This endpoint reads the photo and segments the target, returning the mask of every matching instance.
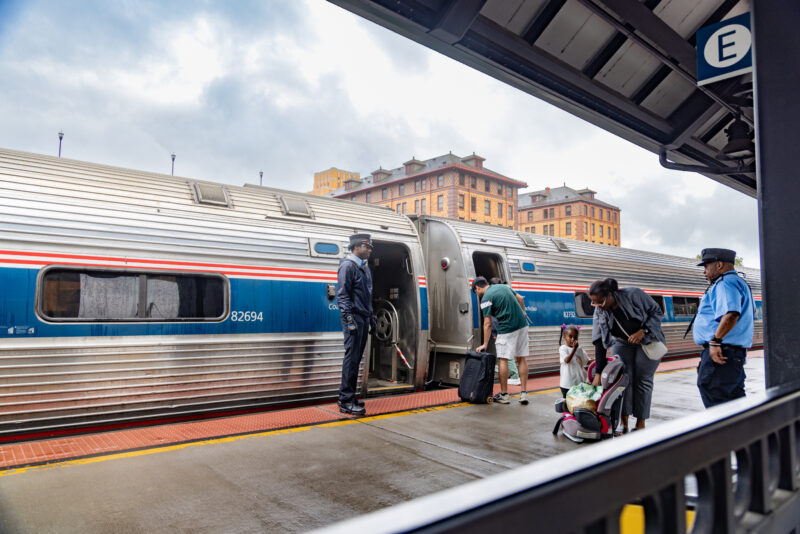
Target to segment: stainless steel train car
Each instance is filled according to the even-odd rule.
[[[684,340],[684,334],[707,285],[696,260],[527,233],[489,225],[423,215],[415,218],[427,266],[428,297],[431,311],[429,332],[432,349],[432,378],[441,383],[457,383],[464,365],[463,347],[477,345],[481,338],[481,319],[475,295],[469,289],[475,276],[498,277],[524,298],[526,310],[532,326],[529,330],[530,356],[527,360],[531,373],[559,370],[557,348],[562,324],[582,325],[581,341],[588,354],[593,355],[591,340],[591,320],[593,313],[587,291],[593,280],[609,277],[617,279],[621,286],[636,286],[642,288],[660,304],[664,313],[663,325],[670,356],[687,356],[699,353],[690,333]],[[760,271],[741,267],[740,272],[752,288],[756,304],[755,346],[763,344]]]
[[[0,440],[73,431],[86,426],[112,426],[334,399],[339,385],[343,346],[336,296],[337,267],[352,233],[369,232],[376,244],[371,258],[378,329],[371,338],[360,381],[362,392],[369,395],[414,391],[431,382],[458,383],[465,349],[480,345],[480,311],[468,285],[475,276],[498,276],[523,295],[531,323],[532,372],[556,370],[558,336],[562,322],[591,323],[585,292],[592,280],[607,275],[644,288],[663,304],[671,354],[689,354],[697,349],[680,335],[706,285],[693,260],[527,234],[503,228],[425,216],[409,218],[386,208],[255,186],[239,187],[0,149],[0,277],[4,290],[0,305]],[[758,271],[744,270],[756,296],[760,320],[760,285]]]
[[[381,318],[382,336],[372,341],[371,356],[362,375],[362,385],[369,394],[420,389],[426,376],[428,307],[422,254],[415,226],[407,217],[385,208],[260,187],[237,187],[0,149],[0,276],[3,288],[0,315],[0,436],[30,435],[91,425],[108,425],[334,398],[340,381],[343,343],[335,296],[338,262],[345,253],[350,233],[370,232],[375,243],[372,259],[375,305]],[[398,348],[409,364],[398,357]]]

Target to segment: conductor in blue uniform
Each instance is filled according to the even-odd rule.
[[[704,266],[704,274],[710,285],[700,302],[695,319],[693,333],[694,343],[703,346],[699,367],[697,383],[702,400],[706,408],[745,396],[744,382],[745,378],[744,366],[747,349],[751,347],[754,327],[754,301],[749,287],[734,269],[735,251],[726,249],[711,248],[702,250],[699,266]]]
[[[355,234],[350,237],[350,253],[341,260],[338,271],[338,285],[337,296],[344,336],[345,355],[343,361],[341,385],[339,392],[338,404],[341,412],[356,415],[364,415],[366,411],[363,402],[356,399],[356,391],[359,367],[371,325],[373,321],[372,296],[373,285],[371,272],[368,265],[368,260],[373,248],[370,234]]]

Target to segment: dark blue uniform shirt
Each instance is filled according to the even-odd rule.
[[[340,263],[338,271],[338,286],[337,295],[338,307],[342,316],[357,315],[368,318],[373,315],[372,302],[372,279],[371,272],[366,261],[360,259],[352,254],[348,254]]]

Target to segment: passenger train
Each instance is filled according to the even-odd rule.
[[[0,440],[68,432],[88,426],[113,426],[331,400],[338,394],[344,343],[335,295],[338,263],[346,253],[349,234],[370,232],[376,245],[370,259],[378,326],[366,352],[359,386],[365,396],[420,390],[428,384],[458,384],[466,350],[482,344],[480,309],[469,285],[475,276],[499,277],[523,296],[530,324],[531,373],[553,372],[558,369],[557,346],[562,323],[592,324],[587,290],[593,280],[609,276],[647,290],[664,309],[664,328],[671,356],[697,354],[698,348],[682,335],[707,284],[695,260],[525,233],[504,228],[424,215],[408,217],[387,208],[257,186],[239,187],[0,149],[0,274],[3,290],[0,311]],[[756,343],[762,340],[760,271],[742,268],[757,300]],[[583,346],[590,349],[588,328]]]

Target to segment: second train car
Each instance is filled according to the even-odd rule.
[[[680,337],[706,285],[699,268],[689,259],[515,232],[509,229],[426,216],[409,218],[386,208],[255,186],[238,187],[15,151],[0,149],[0,277],[5,291],[0,306],[0,440],[74,430],[89,425],[114,425],[335,399],[339,383],[344,346],[335,295],[337,267],[352,233],[371,232],[375,246],[370,262],[379,327],[370,340],[359,384],[365,396],[412,391],[431,383],[457,384],[465,350],[481,344],[480,311],[468,285],[476,275],[500,277],[522,295],[532,324],[530,367],[533,373],[557,370],[557,339],[563,322],[592,323],[585,291],[595,278],[613,276],[623,285],[638,285],[653,295],[664,308],[667,339],[671,355],[694,354],[698,349]],[[761,340],[759,271],[744,269],[757,300],[757,341]]]

